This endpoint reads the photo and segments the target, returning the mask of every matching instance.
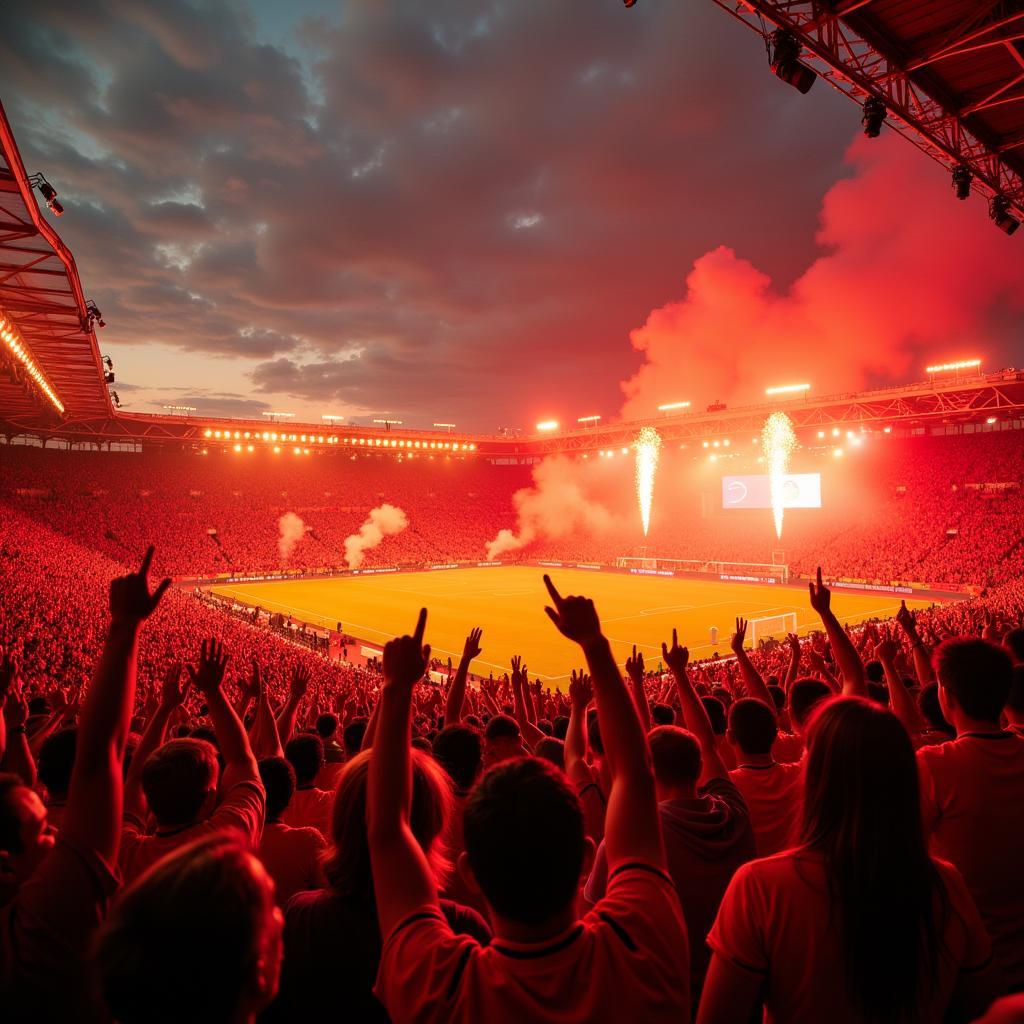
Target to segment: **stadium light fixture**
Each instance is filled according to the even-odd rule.
[[[995,424],[997,421],[997,417],[991,416],[986,419],[986,424],[991,425]]]
[[[37,173],[27,178],[29,185],[38,189],[51,213],[58,218],[64,214],[64,206],[59,202],[57,191],[47,180],[42,173]]]
[[[692,405],[690,401],[677,401],[679,402],[674,402],[662,404],[657,407],[658,411],[666,413],[669,412],[688,408]]]
[[[63,415],[66,408],[48,381],[45,375],[25,345],[17,328],[4,312],[0,309],[0,337],[5,347],[20,368],[43,394],[59,414]]]
[[[601,420],[601,416],[596,414],[580,417],[578,417],[577,422],[579,424],[586,424],[595,423]]]
[[[557,420],[546,420],[536,423],[536,430],[539,432],[549,432],[557,430],[559,425]]]
[[[265,411],[260,414],[263,416],[269,417],[275,420],[282,419],[295,418],[295,412]]]
[[[1010,213],[1010,201],[1005,195],[996,195],[991,199],[989,207],[989,215],[991,219],[998,228],[1008,235],[1012,235],[1020,226],[1020,221]]]
[[[833,437],[838,437],[841,435],[841,431],[839,427],[834,427],[831,432]]]
[[[843,456],[843,448],[835,448],[833,451],[833,456],[838,458]]]
[[[94,325],[100,328],[105,328],[106,324],[101,312],[95,302],[91,300],[87,300],[86,305],[87,329],[92,329]]]
[[[818,431],[817,432],[817,438],[820,439],[824,439],[826,435],[824,430],[820,430]]]
[[[447,429],[449,432],[456,427],[456,423],[438,422],[433,423],[433,427],[439,429]]]
[[[811,388],[809,383],[799,383],[786,385],[769,387],[765,389],[765,395],[770,396],[785,394],[799,394],[807,391]]]
[[[817,76],[813,70],[799,60],[801,48],[797,38],[787,31],[780,28],[771,33],[767,40],[770,66],[776,77],[797,89],[802,94],[809,92]]]
[[[191,413],[197,411],[196,407],[176,405],[163,405],[162,408],[167,411],[183,413],[186,417]],[[209,436],[209,432],[207,432],[207,436]]]
[[[879,98],[871,96],[863,103],[861,122],[865,136],[869,138],[877,138],[880,134],[881,128],[884,123],[887,112],[886,106]]]
[[[394,420],[386,418],[374,418],[372,422],[380,425],[384,425],[389,428],[391,426],[398,425],[402,425],[404,421],[398,420]]]
[[[926,367],[926,373],[933,374],[951,372],[955,373],[965,369],[971,369],[980,368],[981,364],[981,359],[969,359],[934,365]]]
[[[964,165],[959,165],[952,169],[951,181],[957,199],[963,201],[969,198],[974,175],[970,169]]]
[[[332,414],[322,414],[320,418],[324,421],[334,423],[343,423],[345,419],[344,416]]]

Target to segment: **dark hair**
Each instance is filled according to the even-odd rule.
[[[885,679],[884,667],[880,661],[876,659],[872,659],[867,662],[864,667],[866,680],[870,683],[883,683]]]
[[[66,796],[70,783],[75,757],[77,734],[77,729],[73,727],[59,730],[46,738],[39,751],[37,768],[39,780],[44,784],[51,797]]]
[[[729,728],[738,747],[746,755],[761,755],[770,754],[778,733],[777,724],[774,712],[760,700],[752,698],[743,698],[733,703],[729,715]]]
[[[259,860],[245,848],[238,834],[219,832],[178,849],[156,862],[116,898],[97,939],[96,958],[102,995],[113,1017],[124,1024],[165,1024],[185,1020],[216,1024],[233,1019],[256,969],[268,923],[274,912],[273,884]]]
[[[317,735],[307,733],[292,738],[285,747],[285,755],[295,770],[297,787],[308,786],[312,784],[324,762],[324,752],[322,739]]]
[[[194,823],[208,794],[217,787],[218,765],[215,749],[206,741],[192,738],[170,740],[150,754],[142,769],[142,786],[149,808],[161,826],[174,826]]]
[[[936,730],[944,732],[951,736],[955,736],[955,729],[944,717],[939,700],[937,683],[931,682],[924,686],[918,695],[917,702],[918,708],[930,727]]]
[[[480,732],[460,723],[443,728],[434,739],[432,747],[433,755],[447,772],[458,790],[465,792],[472,787],[480,771],[482,763],[482,745]]]
[[[508,760],[492,768],[480,779],[467,801],[463,818],[466,850],[472,871],[490,906],[503,917],[529,924],[540,924],[574,902],[583,865],[585,842],[582,811],[575,791],[562,772],[545,760],[532,757]]]
[[[564,770],[565,764],[565,748],[564,741],[550,736],[545,736],[537,741],[534,752],[537,757],[548,761],[559,769]]]
[[[265,816],[268,823],[278,820],[288,806],[293,796],[296,784],[296,777],[294,769],[289,761],[282,757],[269,757],[259,760],[258,765],[259,771],[266,793],[266,807]]]
[[[19,775],[5,772],[0,774],[0,851],[6,851],[15,854],[23,853],[24,849],[21,832],[21,817],[14,812],[12,805],[12,798],[15,791],[26,787]]]
[[[373,881],[366,824],[366,798],[370,750],[361,753],[346,764],[339,776],[331,817],[331,844],[324,862],[324,872],[327,882],[333,889],[347,898],[372,907],[374,903]],[[442,888],[451,866],[444,841],[452,810],[451,781],[431,756],[413,748],[412,753],[412,792],[409,824],[414,836],[430,862],[438,888]]]
[[[343,747],[348,758],[353,758],[360,752],[362,744],[368,725],[368,718],[360,717],[351,721],[343,730]]]
[[[1018,664],[1013,667],[1011,686],[1007,703],[1007,707],[1018,714],[1024,713],[1024,664]]]
[[[921,818],[916,757],[907,731],[892,713],[863,698],[839,697],[820,706],[809,726],[801,841],[824,857],[833,919],[840,929],[848,999],[867,1020],[904,1021],[921,997],[936,968],[940,932],[935,917],[936,896],[948,914],[948,893],[929,854]]]
[[[603,742],[601,736],[599,718],[596,708],[592,708],[587,713],[587,729],[588,743],[591,750],[600,756],[604,756],[604,751]]]
[[[547,737],[553,737],[553,726],[550,720],[544,719],[538,719],[536,726],[540,732],[544,733]]]
[[[933,657],[934,668],[940,685],[955,698],[957,705],[971,718],[995,724],[999,722],[1000,717],[1009,697],[1012,684],[1012,661],[1005,650],[987,641],[970,637],[955,637],[945,640],[935,651]]]
[[[1024,628],[1018,627],[1007,632],[1003,638],[1003,645],[1010,653],[1014,661],[1018,663],[1024,662]]]
[[[780,711],[784,709],[786,705],[786,692],[778,683],[774,683],[767,686],[770,695],[776,710]]]
[[[552,725],[553,729],[552,735],[556,738],[564,740],[567,734],[569,722],[569,717],[564,715],[559,715],[554,718]]]
[[[671,706],[660,702],[652,704],[650,710],[652,723],[655,725],[673,725],[676,719],[675,712]]]
[[[700,697],[707,712],[713,732],[717,737],[725,734],[727,726],[725,704],[716,697]]]
[[[489,740],[504,739],[521,739],[520,727],[515,719],[507,715],[497,714],[489,720],[484,731],[485,738]]]
[[[866,686],[868,696],[873,702],[881,706],[886,707],[890,706],[890,695],[887,686],[879,682],[867,681]]]
[[[688,731],[679,727],[666,725],[654,728],[648,734],[648,743],[651,751],[654,774],[657,781],[664,785],[675,786],[686,786],[695,785],[700,776],[702,768],[702,760],[700,746],[695,736]]]
[[[338,718],[334,713],[326,712],[319,715],[316,720],[315,726],[317,732],[323,740],[331,739],[335,734],[339,724]]]
[[[789,704],[791,721],[802,728],[808,720],[812,711],[821,701],[826,700],[834,694],[831,688],[822,681],[808,677],[797,680],[792,684],[789,695]]]

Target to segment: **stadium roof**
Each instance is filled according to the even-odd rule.
[[[72,254],[41,214],[24,165],[5,114],[0,105],[0,314],[13,323],[24,345],[63,405],[65,418],[106,416],[112,412],[96,341],[87,312],[85,300]],[[16,379],[11,358],[7,367],[0,359],[0,415],[35,418],[44,424],[58,415],[54,407],[30,381]]]
[[[1024,218],[1024,0],[741,0],[714,1],[764,37],[777,27],[789,30],[803,46],[801,57],[820,77],[862,104],[871,95],[884,102],[889,113],[888,124],[946,167],[965,166],[974,173],[974,190],[988,197],[998,193],[1007,196],[1020,218]]]

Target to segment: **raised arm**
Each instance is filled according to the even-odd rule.
[[[381,935],[386,939],[397,925],[412,913],[425,907],[437,906],[436,886],[428,861],[410,826],[412,782],[411,733],[411,707],[413,687],[422,678],[429,662],[430,646],[423,644],[427,612],[422,608],[414,634],[390,640],[383,651],[384,682],[378,705],[378,722],[368,769],[367,798],[367,826],[377,911]]]
[[[607,639],[602,634],[599,620],[592,601],[584,597],[562,597],[546,574],[544,580],[552,601],[545,611],[562,634],[579,645],[584,653],[592,678],[606,760],[611,774],[611,785],[605,819],[605,846],[610,870],[620,863],[637,861],[664,869],[665,859],[650,754],[636,708],[616,665]]]
[[[447,694],[444,715],[444,726],[457,724],[462,718],[469,668],[473,659],[483,653],[479,643],[483,632],[478,626],[471,630],[464,643],[464,648],[453,680]]]
[[[216,639],[202,642],[199,666],[187,666],[193,683],[204,698],[224,763],[223,786],[225,790],[244,781],[254,781],[261,786],[257,763],[253,756],[243,724],[223,692],[222,683],[230,657]]]
[[[682,714],[686,726],[696,737],[701,749],[703,765],[702,777],[706,779],[727,777],[727,770],[717,749],[714,734],[706,708],[697,694],[689,677],[687,669],[689,658],[689,649],[678,644],[677,631],[673,628],[672,648],[662,644],[663,659],[672,672],[676,682]]]
[[[787,668],[784,684],[784,688],[787,694],[798,676],[801,658],[801,650],[799,638],[796,634],[790,632],[787,636],[787,640],[790,650],[790,657]]]
[[[524,692],[528,685],[528,673],[519,656],[514,656],[511,662],[512,672],[511,679],[514,714],[527,747],[532,751],[540,740],[544,738],[544,734],[530,721],[526,706],[526,696]]]
[[[605,809],[603,796],[586,760],[587,742],[585,724],[588,707],[593,697],[593,687],[589,675],[573,670],[569,687],[570,713],[564,746],[565,768],[566,774],[576,787],[583,808],[585,833],[598,843],[603,839]]]
[[[135,698],[137,639],[141,624],[155,609],[171,581],[165,578],[151,595],[147,578],[154,550],[151,546],[144,557],[139,572],[112,580],[109,601],[111,621],[99,662],[84,701],[76,744],[76,752],[62,834],[73,843],[95,852],[108,864],[116,863],[120,839],[123,793],[122,766]]]
[[[3,769],[19,776],[25,785],[31,788],[35,786],[37,777],[36,763],[31,750],[26,730],[29,713],[28,701],[23,691],[23,685],[16,671],[7,688],[1,715],[8,738],[6,753],[3,758]]]
[[[291,738],[294,730],[299,708],[308,691],[310,676],[309,670],[303,666],[299,666],[293,672],[290,679],[288,700],[277,718],[275,732],[278,738],[278,744],[287,744]],[[269,737],[270,730],[264,722],[264,733]],[[261,693],[265,696],[265,691],[261,688]]]
[[[142,785],[142,777],[144,766],[150,755],[165,742],[169,723],[173,714],[184,702],[189,684],[187,678],[182,685],[182,666],[180,662],[173,662],[167,668],[162,682],[160,701],[149,720],[133,756],[125,784],[124,813],[143,820],[146,812],[146,805]]]
[[[736,657],[736,661],[745,685],[747,696],[759,700],[770,708],[775,715],[777,709],[772,696],[760,674],[754,666],[744,648],[744,643],[747,626],[747,619],[738,616],[735,621],[736,627],[731,642],[731,648]]]
[[[919,683],[922,687],[935,680],[934,670],[931,662],[930,651],[923,641],[918,631],[916,615],[908,609],[903,599],[896,618],[911,645],[915,671]]]
[[[836,617],[830,606],[831,592],[823,582],[820,565],[817,569],[817,579],[808,583],[811,606],[821,618],[843,681],[842,693],[846,696],[867,696],[866,678],[862,661],[852,641]]]
[[[635,643],[632,649],[632,656],[626,659],[625,667],[632,687],[633,696],[644,732],[649,732],[651,728],[651,719],[650,708],[645,686],[645,667],[642,652],[638,653]]]
[[[258,689],[255,719],[249,735],[249,739],[254,758],[258,759],[284,756],[278,726],[271,709],[265,684],[261,681]],[[295,706],[289,730],[294,724],[294,716],[304,691],[295,698],[295,677],[293,674],[293,691],[288,703]]]
[[[893,712],[902,723],[912,737],[919,735],[924,729],[924,723],[916,703],[908,692],[896,665],[896,658],[899,651],[899,645],[893,639],[887,638],[880,642],[876,650],[876,654],[883,667],[888,688]]]

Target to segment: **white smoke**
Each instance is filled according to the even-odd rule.
[[[586,497],[583,487],[581,467],[562,456],[545,458],[533,471],[534,486],[517,491],[513,497],[517,512],[517,530],[502,529],[493,540],[486,544],[486,560],[492,561],[506,553],[520,549],[539,538],[554,539],[582,532],[595,533],[612,529],[615,517],[607,507]]]
[[[288,561],[296,545],[303,537],[306,531],[305,523],[296,513],[288,512],[281,516],[278,523],[280,534],[278,543],[279,551],[282,561]]]
[[[366,551],[379,545],[385,536],[397,534],[407,527],[408,519],[403,510],[391,504],[385,503],[370,511],[367,518],[357,533],[351,535],[344,540],[345,557],[350,569],[358,568],[362,564]]]

